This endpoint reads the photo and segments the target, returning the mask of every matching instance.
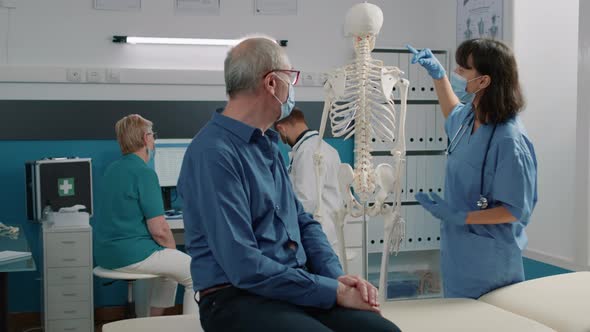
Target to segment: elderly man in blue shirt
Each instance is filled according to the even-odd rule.
[[[200,295],[200,317],[203,328],[209,331],[399,331],[396,325],[380,316],[376,288],[360,277],[344,275],[340,264],[319,223],[306,213],[294,194],[285,163],[280,154],[277,143],[280,136],[271,128],[276,121],[288,116],[294,104],[294,86],[299,76],[299,71],[293,70],[286,54],[276,42],[267,37],[247,38],[228,52],[224,69],[228,103],[222,114],[215,114],[196,136],[186,152],[177,188],[184,203],[185,242],[188,253],[192,257],[191,270],[194,288]]]

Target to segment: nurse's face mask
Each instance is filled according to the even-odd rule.
[[[155,139],[157,138],[157,134],[155,132],[151,131],[147,133],[146,132],[146,137],[152,136],[151,143],[149,138],[146,146],[148,157],[148,161],[153,160],[153,159],[155,156]]]
[[[467,80],[463,77],[455,72],[451,72],[450,82],[453,90],[456,95],[459,99],[461,103],[466,104],[472,103],[476,95],[481,89],[481,88],[471,93],[467,91],[467,83],[471,82],[484,76],[482,75],[469,80]]]

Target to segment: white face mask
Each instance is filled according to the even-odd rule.
[[[461,103],[466,104],[472,103],[475,98],[477,92],[478,92],[482,89],[479,89],[472,93],[467,92],[466,88],[468,83],[479,78],[483,77],[483,75],[474,78],[467,81],[465,78],[454,72],[451,73],[450,82],[453,90],[455,94],[459,99]]]
[[[148,157],[148,161],[150,161],[154,159],[155,155],[155,148],[153,149],[147,148]]]
[[[281,104],[281,114],[278,120],[276,121],[279,121],[290,115],[295,104],[295,96],[294,89],[292,84],[284,80],[277,75],[275,74],[276,77],[283,82],[287,84],[288,84],[289,88],[287,99],[285,102],[281,102],[279,98],[275,95],[273,93],[273,95],[277,101]]]
[[[150,148],[149,138],[148,140],[147,138],[145,143],[146,145],[146,150],[148,157],[148,162],[152,160],[154,160],[153,159],[155,155],[155,147],[156,133],[150,128],[149,133],[148,131],[147,136],[152,136],[154,147],[152,148]]]

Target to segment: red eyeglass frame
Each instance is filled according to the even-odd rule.
[[[285,69],[273,69],[275,70],[271,70],[264,75],[262,76],[264,77],[273,72],[282,72],[295,73],[296,75],[294,81],[290,83],[294,85],[299,81],[300,75],[301,72],[299,70]]]

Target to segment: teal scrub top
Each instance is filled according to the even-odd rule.
[[[448,154],[445,184],[445,199],[453,209],[461,211],[472,211],[479,210],[476,203],[481,194],[487,197],[491,208],[503,206],[518,220],[511,223],[484,225],[468,225],[456,226],[445,222],[441,222],[441,264],[445,296],[477,298],[486,293],[497,288],[524,280],[522,253],[528,242],[525,230],[537,201],[537,162],[534,148],[519,117],[515,116],[504,123],[497,125],[494,132],[494,125],[481,125],[472,135],[473,117],[471,104],[459,104],[451,113],[445,123],[445,127],[448,137],[455,138],[454,147]],[[463,135],[460,130],[462,124],[468,127]],[[484,164],[484,158],[489,141],[489,150]],[[484,172],[482,185],[482,167]]]
[[[105,172],[102,183],[100,208],[102,217],[93,224],[94,241],[94,255],[97,265],[110,269],[121,268],[144,260],[155,252],[164,248],[155,242],[148,230],[146,221],[150,219],[164,214],[163,202],[158,179],[154,170],[148,167],[144,160],[132,153],[112,163]]]

